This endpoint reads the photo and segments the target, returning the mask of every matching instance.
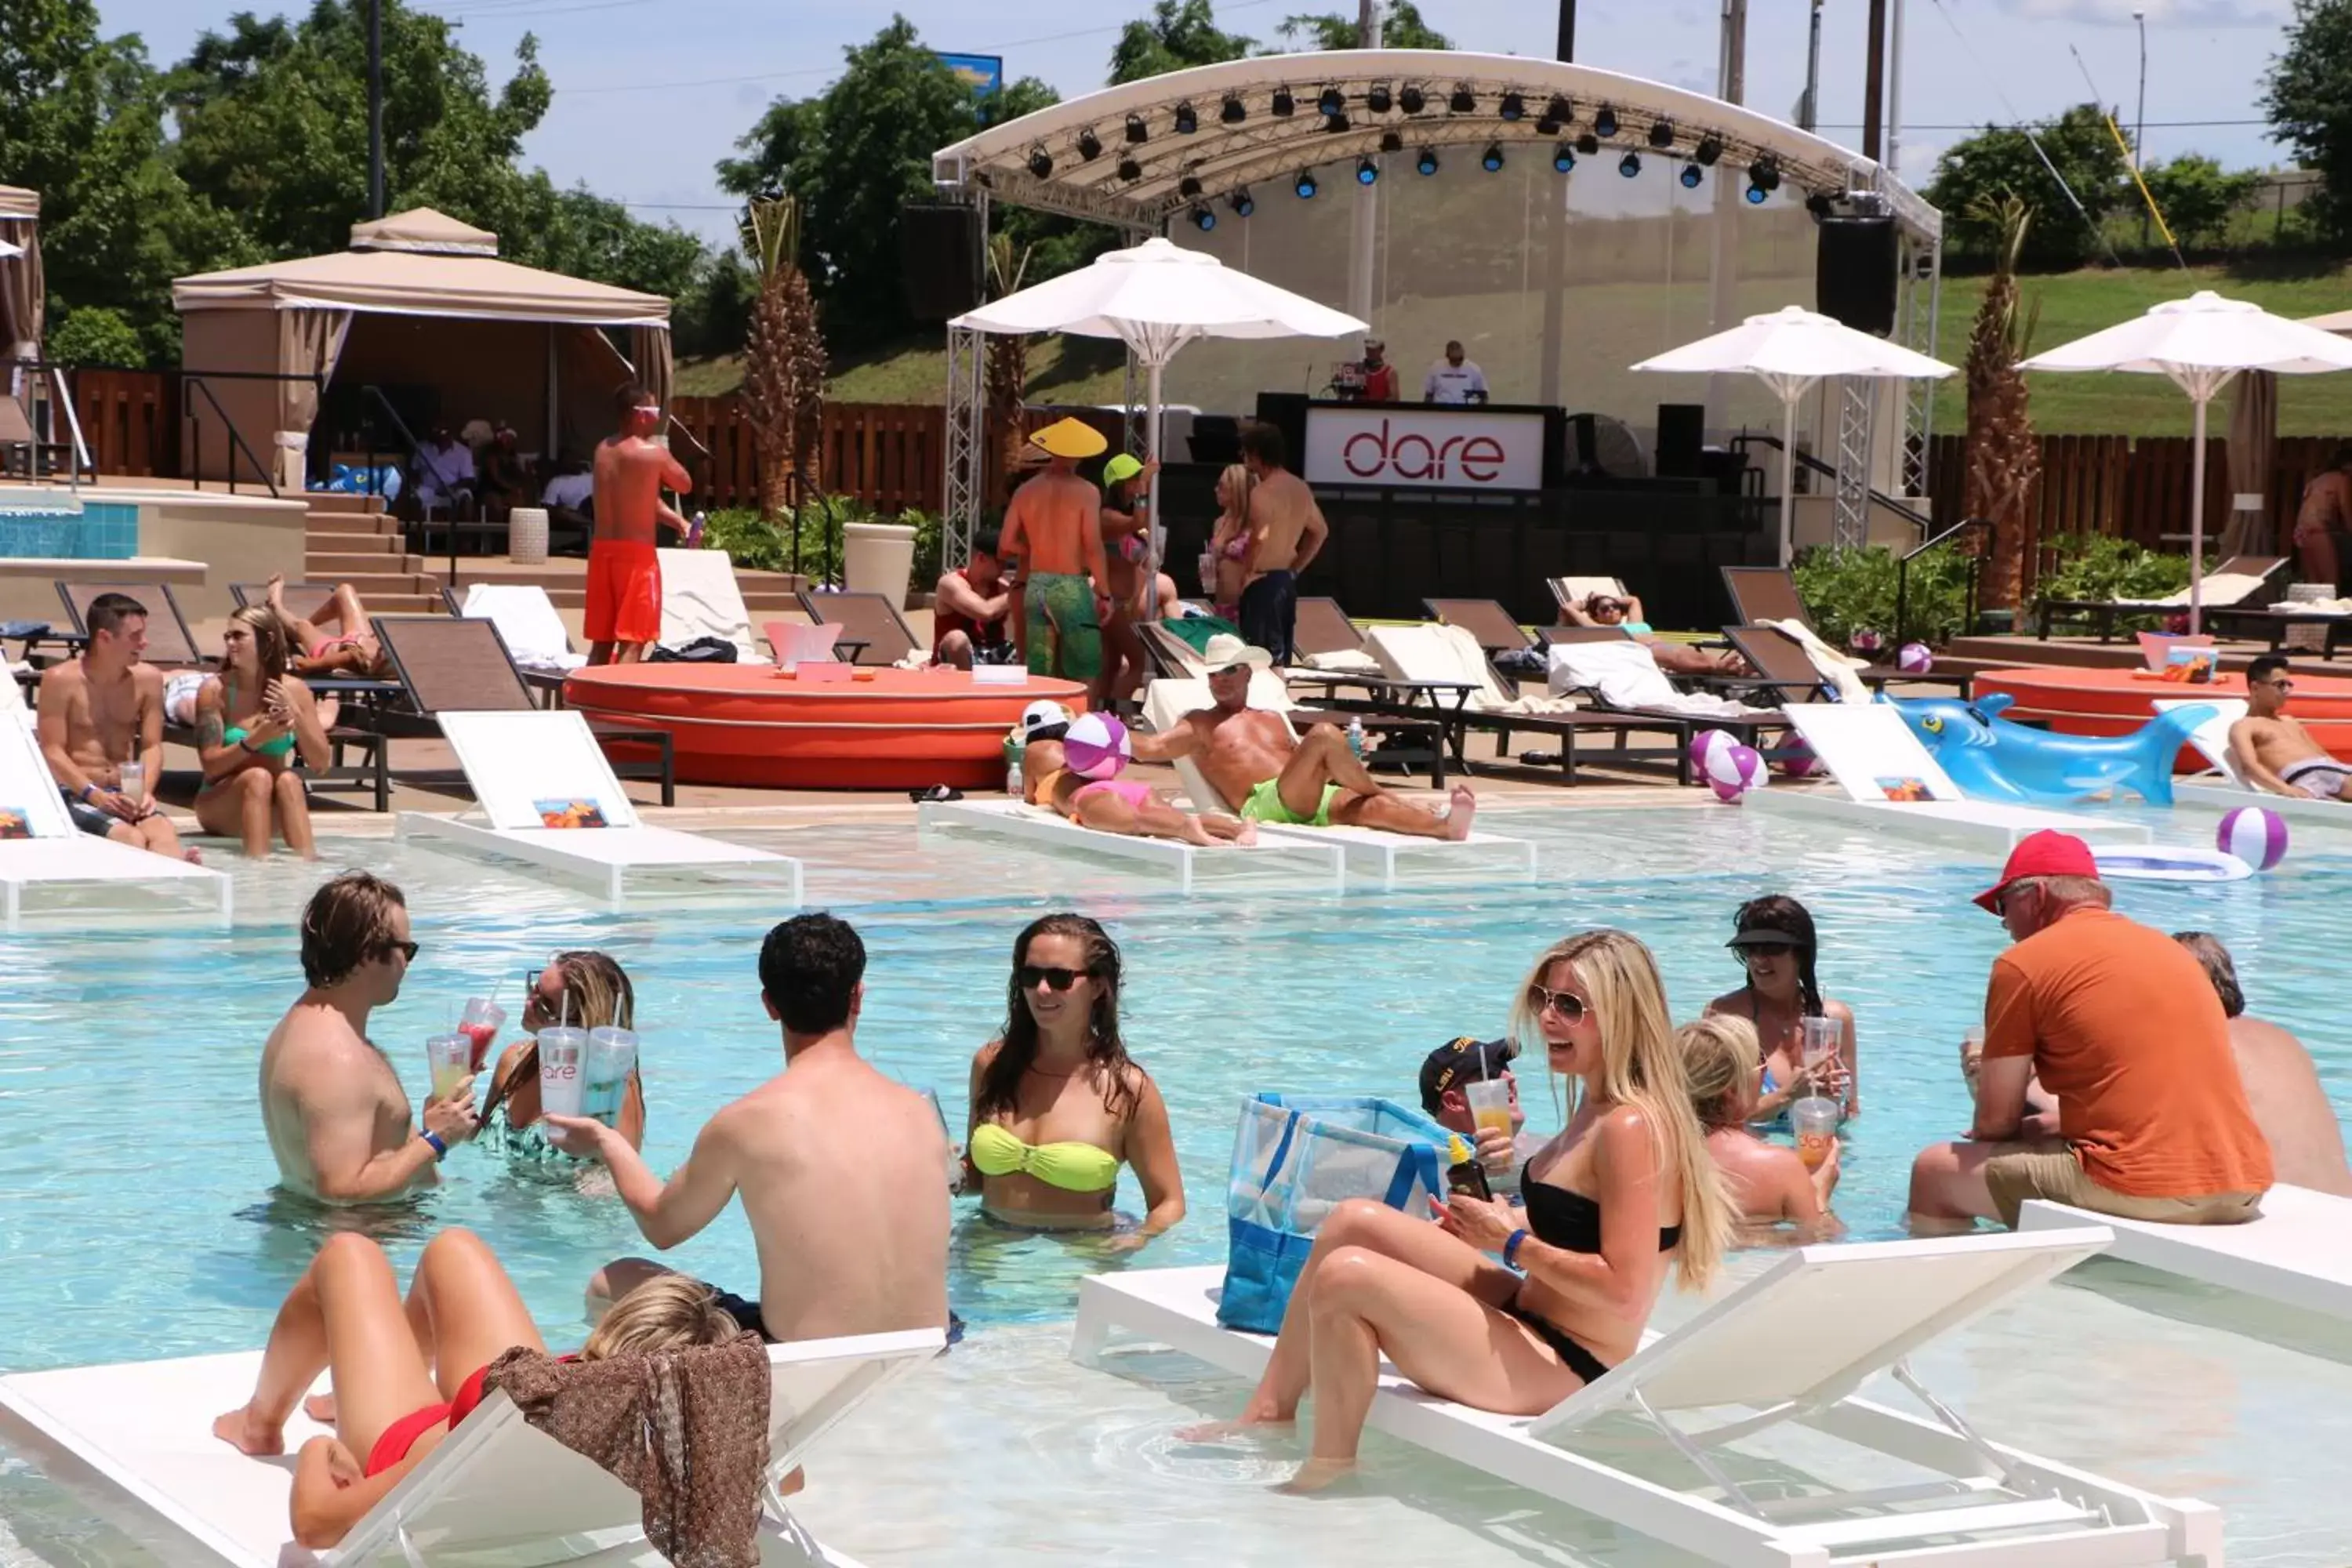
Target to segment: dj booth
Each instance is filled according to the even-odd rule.
[[[1560,575],[1614,575],[1643,599],[1649,621],[1671,628],[1720,626],[1731,614],[1718,568],[1777,561],[1771,508],[1744,479],[1741,459],[1698,450],[1693,426],[1686,448],[1660,456],[1661,474],[1617,478],[1598,469],[1591,425],[1555,408],[1502,405],[1376,405],[1261,393],[1256,417],[1285,431],[1292,468],[1312,485],[1332,535],[1300,583],[1301,595],[1331,596],[1360,618],[1420,617],[1424,597],[1497,598],[1522,622],[1549,626],[1559,617],[1545,580]],[[1195,416],[1186,454],[1170,451],[1161,477],[1161,516],[1170,534],[1167,559],[1182,592],[1196,593],[1195,563],[1219,514],[1213,489],[1225,464],[1240,460],[1235,424]]]

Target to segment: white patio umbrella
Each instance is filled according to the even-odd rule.
[[[1229,268],[1213,257],[1155,237],[1138,247],[1100,255],[1089,267],[1048,279],[957,318],[950,325],[992,333],[1062,332],[1121,340],[1133,351],[1148,374],[1148,456],[1160,456],[1161,372],[1184,344],[1203,338],[1265,339],[1294,336],[1335,337],[1366,331],[1363,321]],[[1159,482],[1155,474],[1150,499],[1156,556],[1160,536]]]
[[[1955,374],[1952,366],[1849,327],[1827,316],[1790,305],[1776,312],[1748,317],[1741,325],[1633,364],[1634,371],[1686,374],[1743,373],[1755,375],[1780,398],[1784,405],[1780,519],[1780,564],[1787,566],[1791,559],[1795,405],[1821,379],[1835,376],[1882,378],[1937,378]]]
[[[2188,299],[2158,304],[2140,316],[2022,361],[2024,370],[2114,371],[2166,374],[2191,398],[2194,408],[2194,444],[2192,456],[2190,633],[2200,631],[2207,409],[2211,399],[2240,372],[2252,370],[2300,374],[2352,369],[2352,342],[2317,326],[2273,315],[2257,306],[2201,289]]]
[[[5,240],[0,240],[0,259],[9,259],[21,257],[26,254],[25,247],[20,245]]]

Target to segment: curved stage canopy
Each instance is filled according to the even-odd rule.
[[[1582,157],[1635,153],[1713,165],[1804,197],[1875,195],[1914,240],[1930,246],[1941,238],[1939,213],[1873,161],[1777,120],[1713,98],[1596,68],[1534,58],[1448,51],[1373,50],[1274,55],[1196,68],[1092,92],[986,131],[934,154],[934,183],[950,191],[984,190],[996,201],[1154,232],[1192,207],[1308,169],[1369,155],[1413,156],[1422,149],[1553,147],[1565,141]],[[1613,133],[1602,135],[1598,122],[1604,108],[1614,116]],[[1339,116],[1324,112],[1335,91]],[[1291,112],[1276,112],[1286,93]]]

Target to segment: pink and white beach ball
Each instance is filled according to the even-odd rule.
[[[2217,834],[2217,847],[2264,871],[2273,868],[2284,858],[2289,842],[2287,825],[2277,813],[2259,805],[2231,809],[2221,818]]]
[[[1088,780],[1104,780],[1118,776],[1131,759],[1131,744],[1125,725],[1115,717],[1093,712],[1082,714],[1071,722],[1064,742],[1066,762],[1072,772]]]
[[[1734,802],[1751,790],[1767,786],[1768,770],[1759,752],[1746,745],[1735,742],[1710,748],[1703,765],[1706,781],[1720,801]]]
[[[1819,759],[1805,742],[1792,735],[1788,740],[1783,749],[1784,752],[1777,765],[1783,776],[1794,779],[1811,777],[1820,770]]]
[[[1925,674],[1932,669],[1934,662],[1933,651],[1927,645],[1917,642],[1907,642],[1900,648],[1895,661],[1897,668],[1906,674]]]
[[[1696,732],[1688,745],[1688,756],[1694,770],[1703,775],[1707,772],[1709,758],[1717,748],[1736,743],[1730,732],[1718,729],[1705,729]]]

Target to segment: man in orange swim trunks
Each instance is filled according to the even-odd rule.
[[[682,494],[691,490],[691,478],[667,448],[651,438],[663,427],[663,410],[642,385],[633,383],[615,391],[618,433],[598,445],[593,465],[595,532],[590,549],[584,621],[592,664],[637,661],[660,635],[662,590],[656,548],[657,526],[668,526],[683,536],[688,531],[685,521],[661,500],[664,486]]]

